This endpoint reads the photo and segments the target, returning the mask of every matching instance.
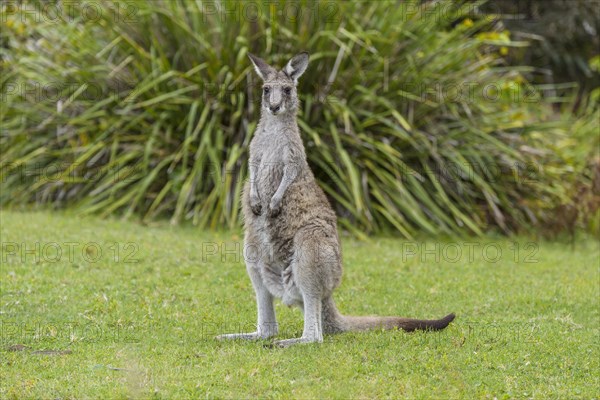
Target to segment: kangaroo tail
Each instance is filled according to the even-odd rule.
[[[428,320],[394,317],[364,316],[345,316],[340,314],[335,305],[334,300],[330,298],[324,301],[324,328],[326,332],[330,333],[356,331],[362,331],[378,329],[386,329],[386,330],[398,328],[408,332],[419,330],[441,330],[447,327],[455,318],[454,312],[440,319]]]

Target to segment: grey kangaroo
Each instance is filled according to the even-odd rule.
[[[286,305],[299,307],[304,313],[303,337],[276,341],[275,345],[285,347],[300,343],[323,342],[323,334],[374,329],[437,330],[445,328],[454,318],[454,313],[437,320],[424,320],[395,317],[366,316],[362,317],[340,315],[332,297],[332,292],[341,283],[342,269],[341,250],[338,236],[336,216],[323,191],[317,184],[308,164],[296,119],[299,103],[296,86],[299,78],[308,67],[309,53],[300,53],[292,58],[280,72],[258,57],[248,54],[257,74],[263,79],[261,117],[250,145],[250,177],[243,190],[242,206],[245,225],[245,261],[256,295],[258,316],[256,332],[219,335],[218,339],[264,339],[277,335],[278,329],[273,302],[275,297],[280,298]]]

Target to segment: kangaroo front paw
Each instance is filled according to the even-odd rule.
[[[250,199],[250,206],[253,213],[258,216],[261,215],[262,211],[262,206],[259,198],[258,197],[254,197]]]
[[[268,216],[272,218],[276,217],[280,214],[281,210],[281,201],[276,199],[272,199],[270,203],[268,212]]]
[[[255,215],[260,216],[262,212],[262,205],[260,203],[258,204],[253,205],[255,206],[251,206],[252,211]]]
[[[269,217],[273,218],[277,217],[280,213],[281,212],[281,208],[280,206],[276,208],[269,208],[268,215]]]

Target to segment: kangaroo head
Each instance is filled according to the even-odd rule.
[[[260,58],[249,53],[248,55],[257,73],[264,82],[263,86],[262,107],[269,113],[273,115],[280,115],[289,112],[296,112],[298,105],[298,98],[296,86],[299,78],[307,68],[309,57],[308,52],[303,52],[293,57],[280,72]]]

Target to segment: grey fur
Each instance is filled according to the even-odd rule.
[[[337,229],[336,216],[323,191],[318,185],[308,165],[296,118],[299,103],[296,86],[297,80],[308,65],[308,53],[301,53],[291,59],[283,70],[278,71],[256,56],[249,55],[257,73],[264,81],[261,112],[261,117],[250,145],[250,178],[244,188],[242,203],[245,226],[245,258],[247,270],[255,290],[258,310],[257,332],[220,335],[218,339],[264,339],[278,334],[278,328],[273,303],[275,297],[280,298],[286,305],[299,307],[304,313],[303,337],[277,341],[276,345],[283,347],[298,343],[323,342],[323,333],[330,333],[381,328],[388,329],[399,328],[410,331],[416,329],[442,329],[453,320],[453,313],[440,320],[419,320],[395,317],[347,317],[339,314],[332,297],[333,290],[341,283],[342,259]]]

